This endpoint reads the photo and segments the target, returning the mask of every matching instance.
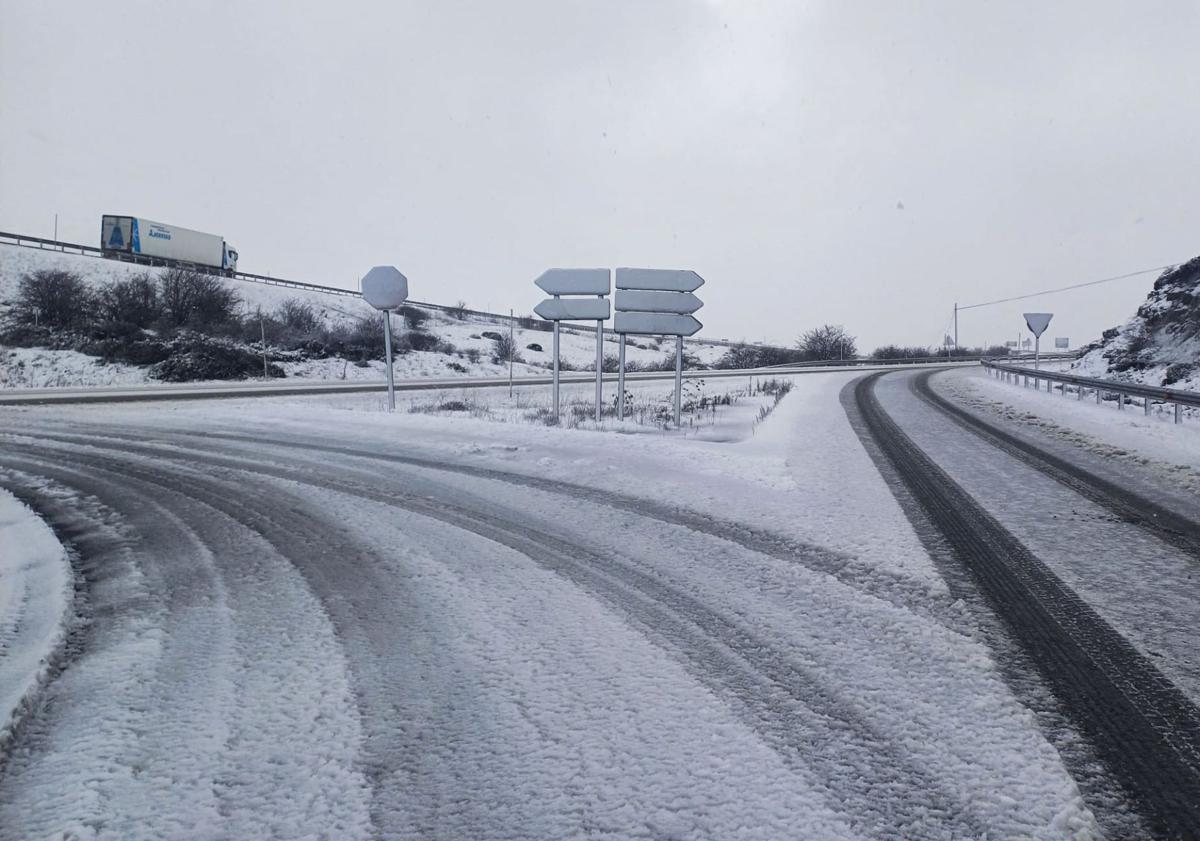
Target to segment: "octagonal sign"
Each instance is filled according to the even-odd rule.
[[[361,280],[361,292],[364,299],[372,306],[380,310],[391,310],[399,308],[408,298],[408,283],[405,276],[393,266],[375,266]]]

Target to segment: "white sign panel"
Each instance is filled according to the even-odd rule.
[[[606,268],[601,269],[579,268],[570,269],[554,268],[546,271],[535,281],[536,285],[546,293],[552,295],[607,295],[611,290],[610,270]]]
[[[618,289],[615,296],[615,306],[618,311],[633,311],[687,314],[697,311],[703,306],[702,301],[691,293],[667,292],[662,291]]]
[[[1053,316],[1051,313],[1024,313],[1024,317],[1029,330],[1037,337],[1041,336],[1048,326]]]
[[[704,280],[692,270],[616,268],[616,287],[620,289],[651,290],[679,292],[692,292],[704,284]]]
[[[1070,343],[1069,338],[1057,337],[1055,340],[1055,345],[1056,349],[1069,349]]]
[[[363,297],[371,306],[381,310],[391,310],[399,308],[408,298],[408,283],[406,277],[393,266],[375,266],[361,279],[361,292]]]
[[[579,298],[573,299],[552,298],[544,300],[534,308],[534,312],[543,319],[555,321],[560,320],[607,320],[610,315],[610,301],[606,298]]]
[[[691,315],[684,315],[618,311],[615,316],[614,327],[615,332],[625,334],[662,335],[691,336],[700,330],[703,325]]]

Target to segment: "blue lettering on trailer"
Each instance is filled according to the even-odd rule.
[[[148,235],[153,238],[163,239],[168,241],[172,239],[170,231],[158,226],[151,226]]]

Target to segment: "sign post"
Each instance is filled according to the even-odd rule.
[[[395,410],[395,397],[391,321],[391,311],[400,307],[408,298],[408,279],[393,266],[375,266],[361,280],[361,295],[373,307],[383,312],[388,398],[388,412]]]
[[[1040,369],[1040,337],[1047,328],[1053,316],[1051,313],[1024,313],[1025,320],[1028,327],[1035,337],[1035,369]]]
[[[542,318],[553,322],[553,411],[556,424],[560,418],[560,322],[566,320],[595,320],[597,335],[596,391],[595,419],[600,422],[602,414],[602,385],[603,323],[610,317],[610,306],[607,297],[611,289],[610,269],[569,269],[557,268],[545,271],[534,283],[552,297],[544,300],[534,308],[534,312]],[[594,295],[596,298],[562,298],[563,295]]]
[[[695,334],[704,326],[690,314],[704,305],[693,293],[705,282],[695,271],[627,268],[617,268],[616,273],[616,286],[614,331],[620,335],[618,419],[624,419],[625,338],[627,334],[672,335],[676,337],[675,382],[673,413],[675,427],[681,424],[683,337]]]

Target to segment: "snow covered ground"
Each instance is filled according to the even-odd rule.
[[[1173,424],[1173,409],[1156,407],[1150,416],[1145,416],[1141,406],[1129,405],[1120,412],[1113,401],[1096,402],[1092,399],[1077,400],[1073,393],[1065,398],[1059,390],[1051,393],[1021,386],[988,376],[982,368],[965,368],[941,375],[939,381],[960,399],[975,402],[989,411],[1036,431],[1094,450],[1109,458],[1135,463],[1152,468],[1164,478],[1185,488],[1200,491],[1200,415],[1186,410],[1183,424]]]
[[[65,550],[48,527],[31,511],[6,491],[0,489],[0,757],[9,746],[14,726],[27,710],[41,685],[48,679],[53,659],[61,652],[73,615],[73,578]]]
[[[397,378],[506,375],[509,365],[492,363],[494,344],[483,332],[509,333],[508,319],[493,320],[471,315],[460,321],[441,311],[431,310],[429,320],[420,328],[455,347],[456,353],[410,352],[396,357]],[[0,348],[0,388],[129,384],[148,381],[145,367],[104,365],[71,350]],[[94,287],[146,273],[157,275],[165,270],[98,258],[0,243],[0,313],[15,299],[20,278],[31,271],[55,269],[75,272]],[[326,325],[333,326],[363,319],[379,320],[379,314],[357,298],[238,280],[226,280],[238,293],[246,313],[273,312],[287,299],[309,303]],[[305,380],[380,379],[383,362],[371,362],[363,368],[336,358],[280,363],[287,376]],[[552,333],[516,327],[513,334],[522,361],[514,366],[516,375],[542,372],[551,364]],[[574,368],[595,366],[595,334],[564,327],[561,337],[561,358]],[[644,365],[663,361],[674,345],[640,336],[627,344],[627,361]],[[704,364],[715,362],[728,348],[690,339],[686,350]],[[532,282],[516,313],[529,312],[540,299]],[[619,352],[614,336],[605,337],[604,354],[614,356]],[[421,297],[419,284],[413,282],[414,297]],[[393,322],[398,330],[403,326],[398,317]]]
[[[105,561],[108,576],[88,583],[95,616],[93,639],[53,684],[0,782],[0,838],[76,833],[98,837],[695,838],[1094,838],[1099,830],[1060,758],[1006,684],[962,605],[956,603],[846,418],[837,396],[853,373],[804,374],[764,422],[753,424],[767,398],[748,394],[682,433],[636,424],[549,428],[526,420],[544,398],[495,390],[470,394],[483,409],[381,412],[377,396],[4,409],[0,444],[0,482],[24,488],[32,475],[57,489],[48,516],[98,538],[80,553]],[[669,385],[645,384],[634,399],[660,402]],[[576,385],[566,399],[587,402],[589,387]],[[70,503],[71,493],[96,501],[91,510]],[[713,380],[709,396],[735,386]]]

